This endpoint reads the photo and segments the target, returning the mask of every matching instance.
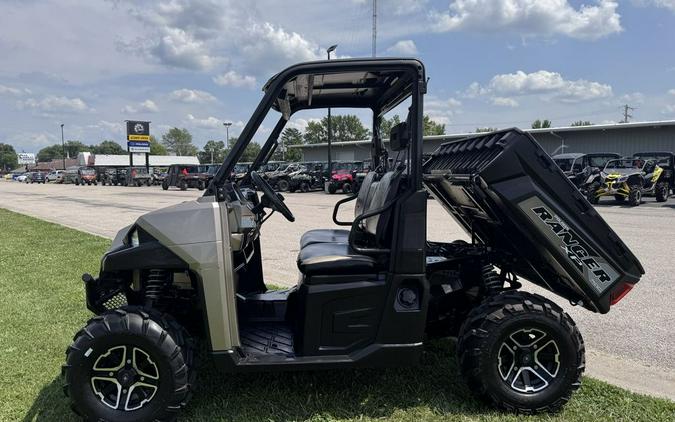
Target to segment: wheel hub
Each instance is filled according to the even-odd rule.
[[[548,334],[541,330],[533,328],[524,328],[514,332],[505,339],[500,346],[497,360],[498,370],[503,381],[512,389],[521,393],[536,393],[545,389],[554,381],[560,368],[560,353],[557,343]]]
[[[159,382],[159,369],[148,353],[138,347],[125,345],[121,345],[110,348],[98,357],[91,371],[91,387],[93,392],[101,401],[105,405],[116,410],[130,411],[139,409],[152,400],[158,390]]]

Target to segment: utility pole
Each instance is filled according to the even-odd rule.
[[[373,0],[372,13],[372,58],[376,57],[376,53],[377,31],[377,0]]]
[[[637,109],[632,107],[631,107],[627,104],[626,104],[622,106],[623,110],[624,119],[623,119],[622,123],[628,123],[630,118],[634,117],[630,114],[629,115],[629,111],[633,111]]]
[[[331,115],[331,109],[329,106],[327,117],[327,138],[328,168],[328,180],[327,178],[325,189],[328,190],[328,185],[330,181],[332,174],[332,138]],[[335,51],[337,47],[337,44],[330,46],[327,50],[327,59],[330,60],[331,58],[331,52]]]
[[[225,147],[228,148],[229,146],[229,128],[232,124],[232,122],[224,122],[223,124],[226,128],[226,138]]]
[[[61,129],[62,147],[63,165],[63,169],[65,172],[66,168],[66,163],[65,159],[66,155],[64,139],[64,124],[60,124]]]

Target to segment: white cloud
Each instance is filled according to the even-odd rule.
[[[70,98],[63,96],[56,96],[50,95],[40,99],[30,98],[23,101],[19,101],[17,104],[20,109],[30,109],[48,113],[69,112],[85,112],[91,110],[83,100],[79,98]]]
[[[30,90],[16,88],[0,84],[0,95],[22,96],[25,94],[30,94]]]
[[[204,119],[196,118],[193,114],[188,114],[187,117],[189,121],[193,126],[201,128],[212,129],[216,128],[223,127],[223,120],[217,118],[212,116],[210,116]]]
[[[492,97],[490,100],[491,103],[496,106],[509,107],[518,107],[519,103],[515,100],[511,98],[507,97]]]
[[[564,79],[560,73],[542,70],[530,73],[519,71],[514,73],[495,75],[486,86],[476,82],[472,83],[463,94],[468,98],[473,98],[484,95],[492,95],[498,97],[522,96],[540,94],[545,99],[553,99],[563,102],[572,103],[610,97],[613,95],[612,86],[582,79],[573,81]]]
[[[176,101],[187,103],[204,103],[216,101],[216,99],[214,96],[207,92],[199,90],[183,89],[178,89],[180,90],[175,90],[169,94],[169,98]]]
[[[630,104],[642,104],[644,103],[645,97],[643,93],[639,92],[632,92],[634,93],[624,94],[620,99],[621,101]]]
[[[417,55],[418,51],[414,41],[410,40],[401,40],[396,43],[392,46],[387,49],[387,52],[404,56],[410,56]]]
[[[212,79],[217,84],[223,86],[231,86],[240,88],[242,87],[251,88],[255,87],[256,83],[256,78],[252,76],[246,75],[242,75],[232,70],[217,76]]]
[[[125,114],[142,113],[154,113],[160,111],[154,101],[148,99],[136,105],[126,105],[122,108],[121,112]]]
[[[666,8],[674,12],[675,12],[675,0],[633,0],[633,3],[640,6],[652,6],[660,8]]]
[[[671,95],[675,96],[675,89],[670,89],[668,92],[669,95]]]
[[[425,114],[428,114],[431,119],[436,122],[442,124],[449,124],[455,115],[461,113],[462,102],[454,98],[443,99],[439,98],[432,94],[428,94],[425,100]]]
[[[582,5],[577,9],[567,0],[453,0],[445,12],[432,11],[430,15],[433,23],[431,28],[439,32],[455,31],[498,32],[516,32],[520,34],[536,36],[545,36],[562,35],[577,39],[596,40],[622,31],[620,16],[617,12],[618,3],[616,1],[598,0],[595,5]]]
[[[662,110],[662,114],[666,115],[670,115],[675,116],[675,104],[671,104],[673,105],[666,105],[664,109]]]

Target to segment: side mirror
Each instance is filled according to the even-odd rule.
[[[394,151],[401,151],[407,148],[410,140],[410,133],[406,122],[401,122],[393,127],[390,132],[390,148]]]

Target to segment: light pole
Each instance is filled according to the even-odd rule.
[[[226,128],[226,143],[225,147],[227,148],[229,145],[229,128],[232,124],[232,122],[224,122],[223,124]]]
[[[62,145],[63,165],[63,169],[65,172],[66,168],[65,158],[66,156],[64,139],[64,124],[60,124],[61,130]]]
[[[331,109],[329,106],[328,110],[327,121],[327,142],[328,164],[328,178],[327,183],[329,183],[332,176],[332,137],[331,114]],[[330,60],[331,58],[331,52],[335,51],[337,47],[337,44],[330,46],[327,50],[327,59]]]

